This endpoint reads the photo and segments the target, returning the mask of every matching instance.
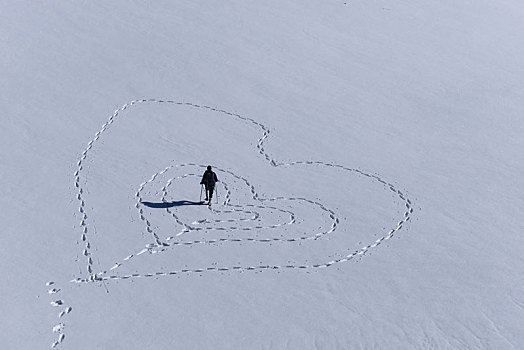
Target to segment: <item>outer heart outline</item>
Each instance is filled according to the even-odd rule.
[[[205,105],[201,105],[188,102],[177,102],[173,100],[153,99],[140,99],[131,101],[115,111],[87,145],[77,163],[77,168],[74,174],[75,181],[74,185],[77,189],[78,210],[82,216],[80,223],[81,231],[81,240],[84,244],[83,254],[86,258],[87,262],[86,270],[89,275],[85,278],[78,278],[70,281],[77,284],[96,282],[102,282],[113,279],[123,280],[132,278],[176,275],[182,273],[200,273],[208,271],[226,271],[231,270],[248,271],[274,269],[299,269],[326,268],[333,265],[349,261],[358,256],[364,255],[367,251],[376,247],[384,241],[388,240],[410,220],[413,212],[412,201],[392,184],[384,180],[378,175],[369,173],[359,169],[351,168],[338,164],[319,161],[296,161],[288,163],[279,162],[269,156],[264,148],[264,141],[268,138],[270,131],[266,126],[256,120],[223,110]],[[341,258],[318,264],[308,265],[294,265],[211,267],[142,274],[133,274],[121,276],[113,275],[107,276],[107,271],[93,272],[92,248],[88,238],[88,225],[85,201],[83,197],[83,189],[80,182],[80,175],[83,169],[83,163],[94,144],[122,112],[128,108],[139,103],[163,103],[188,106],[196,108],[206,109],[236,118],[251,123],[262,130],[263,134],[258,140],[256,147],[258,151],[272,167],[303,165],[316,165],[336,168],[362,175],[385,186],[403,201],[406,209],[402,218],[395,227],[373,242]],[[60,322],[53,327],[53,332],[58,333],[58,339],[52,344],[52,348],[57,347],[65,339],[64,328],[64,323]],[[73,308],[64,304],[63,300],[59,299],[51,302],[53,307],[60,307],[64,308],[58,315],[59,319],[71,312]],[[310,201],[331,214],[336,223],[330,228],[334,231],[339,221],[334,212],[320,203]],[[49,295],[55,295],[61,291],[52,280],[46,283]],[[140,189],[159,175],[169,170],[170,166],[154,174],[151,179],[141,184],[136,196],[140,198]],[[166,243],[157,240],[154,245],[146,248],[142,253],[148,249],[161,248]],[[246,179],[242,178],[250,187],[254,198],[260,200],[254,188]],[[127,261],[134,256],[130,255],[121,261]],[[120,267],[119,262],[112,269]],[[202,166],[195,164],[186,164],[194,166]]]
[[[287,163],[279,162],[269,156],[263,146],[271,131],[263,124],[251,118],[205,105],[201,105],[188,102],[177,102],[173,100],[153,99],[132,100],[118,109],[110,116],[108,120],[88,143],[87,147],[82,153],[81,157],[77,163],[77,169],[75,173],[75,186],[78,190],[77,197],[79,204],[79,211],[82,215],[80,226],[82,231],[81,240],[85,244],[83,254],[86,258],[88,277],[75,279],[71,282],[81,283],[114,279],[125,279],[143,277],[174,275],[180,273],[185,273],[209,271],[246,270],[292,268],[324,268],[336,264],[346,262],[357,256],[365,254],[368,250],[376,247],[386,240],[390,239],[407,222],[411,219],[410,215],[413,211],[412,202],[399,190],[395,188],[393,184],[387,182],[377,175],[368,173],[359,169],[351,168],[342,165],[317,161],[296,161]],[[121,276],[114,275],[106,277],[107,271],[93,272],[92,247],[87,237],[88,225],[82,186],[80,182],[80,174],[83,168],[82,164],[93,145],[124,110],[138,103],[162,103],[189,106],[195,108],[206,109],[246,121],[251,123],[262,130],[263,134],[258,140],[257,147],[258,151],[272,167],[303,165],[317,165],[336,168],[357,173],[385,185],[405,203],[406,210],[403,217],[398,223],[396,227],[380,238],[356,251],[339,259],[332,260],[324,263],[311,265],[259,266],[238,266],[217,268],[213,267],[205,267],[190,270],[186,269],[177,271],[127,275]],[[151,176],[150,180],[141,184],[135,196],[140,198],[140,190],[148,183],[154,181],[157,176],[164,173],[174,166],[203,166],[190,163],[169,166]],[[147,246],[136,254],[142,254],[149,249],[159,248],[167,244],[155,237],[155,243]],[[245,178],[239,177],[249,185],[254,199],[260,200],[253,185],[251,185]],[[320,203],[311,201],[330,213],[333,217],[335,213]],[[123,259],[122,262],[129,260],[136,255],[132,254]],[[113,269],[122,264],[117,262]],[[230,173],[234,176],[238,177],[238,175]]]

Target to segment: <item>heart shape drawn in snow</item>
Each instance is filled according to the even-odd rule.
[[[80,219],[82,254],[85,258],[85,275],[70,281],[79,284],[110,280],[120,280],[219,271],[249,271],[295,269],[319,269],[346,262],[364,254],[389,239],[410,220],[413,209],[411,201],[393,185],[375,174],[333,163],[318,161],[306,161],[280,162],[272,158],[264,149],[264,144],[271,131],[260,122],[244,116],[208,106],[170,100],[144,99],[132,101],[115,111],[87,145],[78,162],[74,175]],[[257,151],[267,163],[267,171],[272,179],[289,178],[290,172],[302,172],[306,174],[313,169],[327,179],[350,178],[358,185],[353,191],[363,188],[379,188],[389,196],[394,195],[403,211],[402,217],[395,220],[391,228],[371,238],[359,237],[345,247],[359,246],[355,249],[341,248],[341,229],[342,221],[334,208],[330,208],[320,200],[299,196],[261,196],[251,181],[232,167],[215,167],[221,181],[217,185],[217,199],[221,204],[204,207],[198,201],[180,201],[180,189],[188,188],[184,185],[198,181],[207,164],[182,163],[168,165],[141,183],[133,194],[133,205],[139,218],[142,236],[136,234],[137,229],[122,235],[121,242],[134,239],[129,247],[123,244],[122,257],[103,257],[103,245],[112,245],[111,239],[103,241],[91,233],[91,219],[87,212],[84,167],[87,158],[101,142],[101,137],[107,133],[125,110],[134,106],[150,104],[176,106],[217,114],[254,127],[262,133],[256,144]],[[190,260],[195,266],[168,270],[164,268],[170,264],[186,266]],[[95,249],[104,262],[95,268],[94,259]],[[63,341],[63,327],[59,327],[59,337],[54,347]],[[243,255],[237,255],[239,244],[249,251]],[[179,249],[198,246],[198,250]],[[136,246],[138,239],[142,241],[141,246]],[[270,261],[259,263],[269,256]],[[113,263],[105,266],[109,258]],[[305,192],[298,187],[295,192]],[[337,203],[343,205],[344,197]],[[168,252],[178,251],[176,256]],[[92,215],[103,215],[103,211]],[[328,192],[329,197],[337,196]],[[316,248],[320,241],[324,244]],[[105,237],[112,235],[106,232]]]

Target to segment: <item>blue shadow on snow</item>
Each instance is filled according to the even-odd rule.
[[[168,208],[180,206],[202,205],[206,202],[196,202],[192,201],[182,200],[183,201],[163,202],[159,203],[147,202],[142,202],[140,203],[144,205],[151,208]]]

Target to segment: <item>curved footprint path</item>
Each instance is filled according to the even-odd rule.
[[[135,278],[166,276],[217,271],[245,271],[291,269],[320,269],[349,261],[388,240],[410,220],[413,212],[413,205],[409,198],[392,184],[375,174],[337,164],[318,161],[299,161],[284,163],[271,158],[264,148],[264,143],[271,131],[264,125],[253,119],[213,107],[191,103],[157,99],[142,99],[132,101],[115,111],[87,145],[77,163],[77,168],[74,174],[74,184],[77,189],[78,210],[81,216],[80,226],[81,230],[82,254],[85,258],[87,276],[70,281],[79,284],[110,280],[123,280]],[[379,238],[363,247],[341,258],[322,262],[317,264],[241,266],[204,266],[197,268],[139,274],[117,275],[112,273],[128,261],[137,257],[146,252],[158,252],[180,246],[248,241],[260,243],[274,242],[289,243],[299,242],[303,240],[315,240],[335,231],[340,221],[335,212],[319,202],[304,198],[289,198],[283,197],[261,198],[256,191],[255,186],[244,177],[226,169],[215,168],[246,185],[255,204],[235,205],[231,203],[231,192],[227,183],[221,183],[223,193],[222,204],[223,209],[217,210],[212,207],[207,209],[214,213],[241,214],[240,219],[212,220],[199,220],[189,223],[178,217],[176,213],[167,206],[165,210],[182,229],[177,234],[164,238],[152,228],[151,224],[144,214],[144,201],[142,194],[145,187],[153,183],[157,177],[163,175],[174,168],[196,170],[206,166],[190,163],[169,166],[152,175],[150,179],[140,185],[135,195],[138,214],[147,231],[151,235],[152,243],[148,244],[142,249],[127,256],[107,270],[95,271],[93,265],[92,245],[89,240],[89,225],[80,177],[83,169],[83,163],[92,147],[115,121],[121,112],[139,103],[152,103],[182,105],[200,109],[205,109],[252,124],[261,130],[262,134],[257,143],[257,150],[272,167],[288,167],[300,165],[330,167],[367,177],[371,181],[384,185],[404,203],[406,210],[396,225]],[[331,220],[331,226],[327,229],[304,236],[290,238],[268,237],[264,238],[254,237],[231,238],[226,237],[202,240],[180,240],[192,232],[204,230],[221,232],[238,230],[247,231],[258,229],[275,229],[287,225],[294,225],[297,215],[291,211],[282,209],[271,204],[278,201],[293,201],[315,206]],[[54,297],[50,303],[54,307],[60,310],[58,314],[59,322],[51,328],[58,337],[50,347],[55,348],[64,341],[66,324],[61,320],[72,311],[72,307],[65,304],[64,300],[57,298],[61,291],[52,280],[46,283],[49,295]],[[283,216],[287,216],[288,220],[266,225],[255,223],[260,217],[260,212],[267,209],[278,211]],[[168,189],[174,181],[189,177],[199,177],[199,173],[190,172],[170,178],[162,188],[161,202],[167,202]],[[253,222],[254,226],[240,227],[234,222]],[[235,225],[225,227],[218,224]]]

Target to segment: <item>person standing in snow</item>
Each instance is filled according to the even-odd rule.
[[[205,186],[206,192],[206,196],[205,200],[209,200],[208,204],[211,205],[211,202],[216,182],[218,182],[219,181],[215,172],[212,171],[212,166],[208,165],[206,170],[203,175],[200,184],[206,185]]]

